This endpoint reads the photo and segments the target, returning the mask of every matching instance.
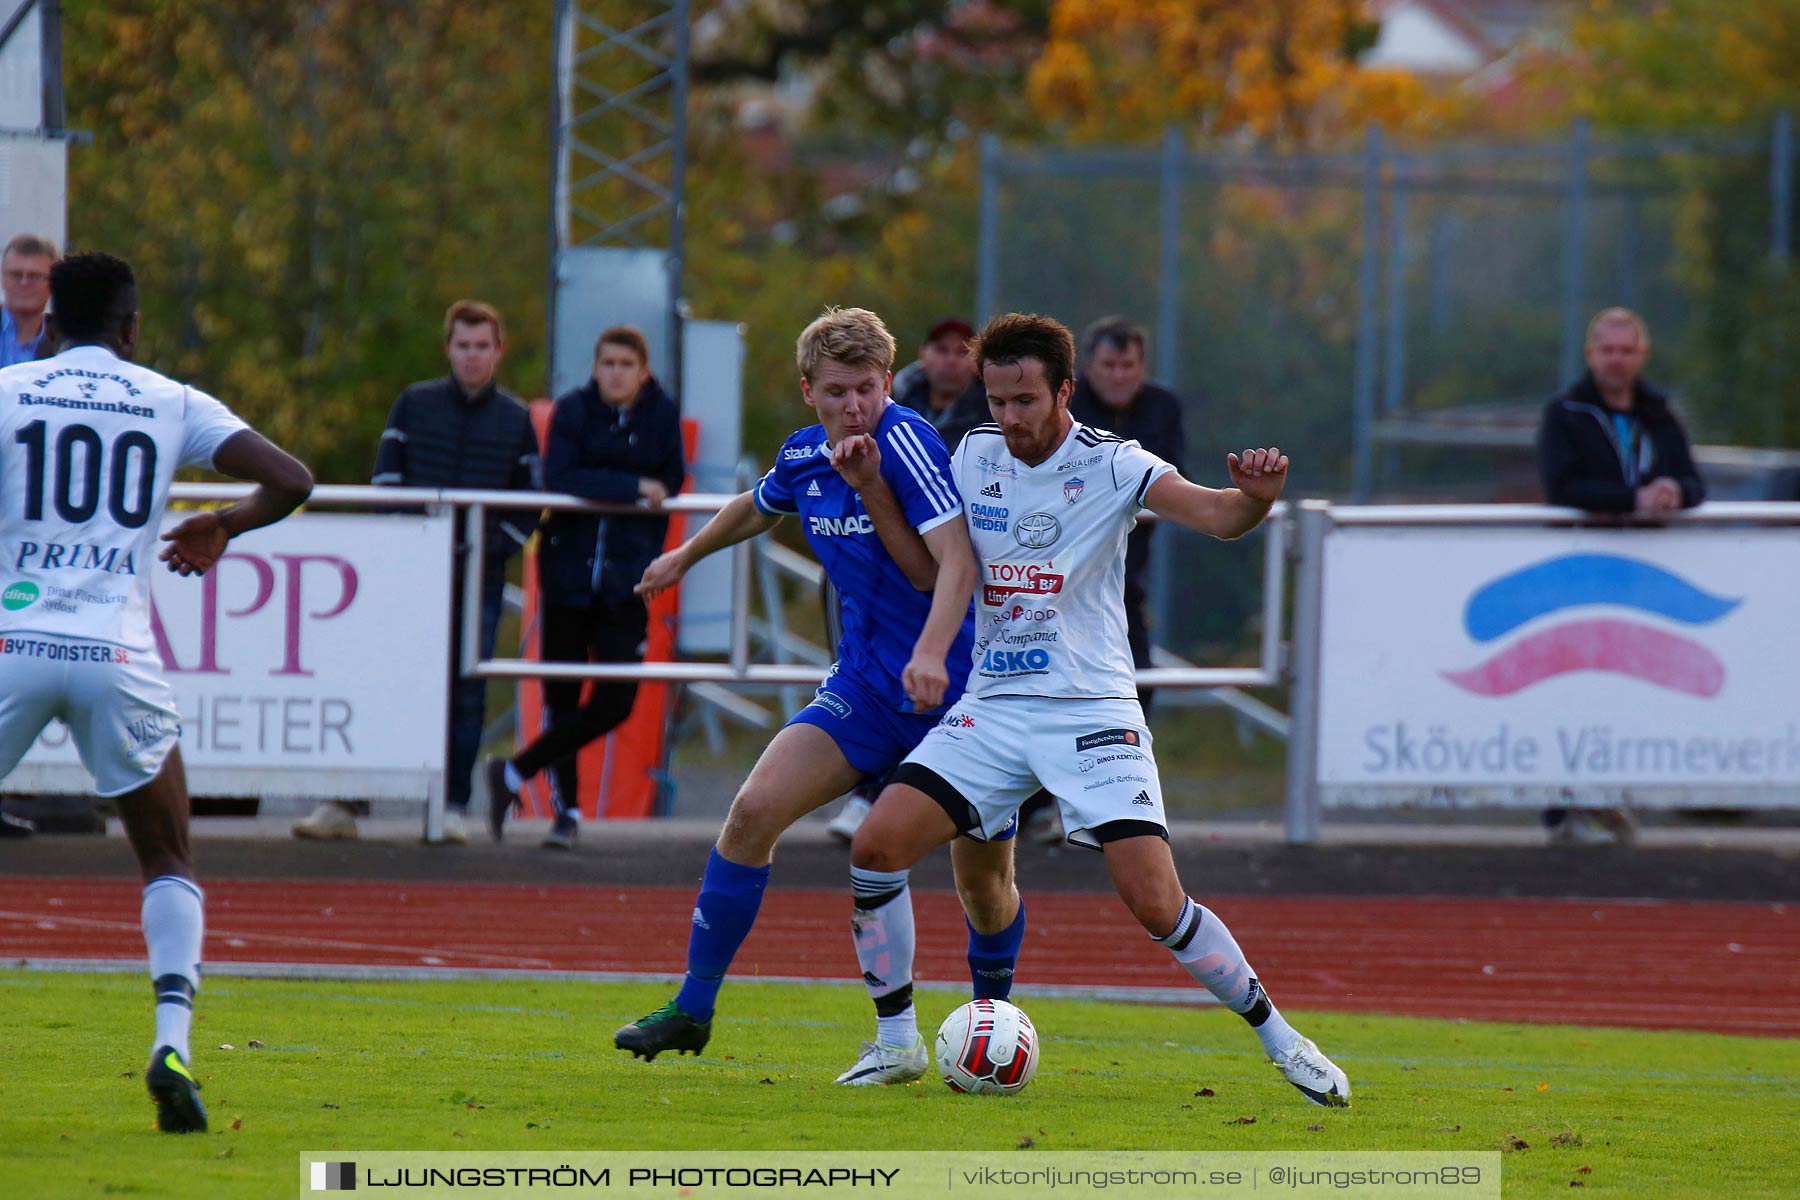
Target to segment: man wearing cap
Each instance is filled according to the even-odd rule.
[[[931,421],[952,453],[967,431],[991,419],[986,402],[986,393],[966,348],[975,331],[967,321],[948,316],[932,326],[919,350],[919,368],[910,382],[894,398]]]

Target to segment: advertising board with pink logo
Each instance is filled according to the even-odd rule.
[[[1794,636],[1793,597],[1800,592],[1800,541],[1787,529],[1714,527],[1689,530],[1445,529],[1339,528],[1326,540],[1321,622],[1318,780],[1324,787],[1455,786],[1652,789],[1636,798],[1655,804],[1654,788],[1682,796],[1716,789],[1738,807],[1785,803],[1800,780],[1800,640]]]
[[[424,799],[444,769],[450,648],[448,600],[451,578],[452,522],[445,516],[306,513],[238,538],[206,577],[182,579],[151,563],[152,636],[181,715],[183,755],[194,794],[221,796]],[[84,794],[92,789],[64,727],[53,721],[8,782],[10,790]]]

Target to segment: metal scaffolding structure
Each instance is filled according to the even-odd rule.
[[[613,249],[660,254],[666,279],[665,379],[679,395],[680,306],[683,258],[686,115],[688,84],[689,17],[687,0],[556,0],[555,79],[551,117],[550,324],[574,273],[566,269],[568,251]]]

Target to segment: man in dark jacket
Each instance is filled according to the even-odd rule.
[[[1625,308],[1610,308],[1597,315],[1590,324],[1586,345],[1587,373],[1547,404],[1536,436],[1539,471],[1548,503],[1603,513],[1653,515],[1700,504],[1706,488],[1693,462],[1688,440],[1665,395],[1640,378],[1651,347],[1648,332],[1640,317]]]
[[[985,392],[967,347],[975,332],[971,324],[959,318],[948,317],[933,324],[919,350],[919,368],[912,381],[893,398],[930,420],[952,453],[968,430],[991,419]]]
[[[680,490],[686,474],[679,411],[650,372],[647,340],[637,328],[620,326],[607,329],[597,339],[592,379],[556,400],[545,455],[545,487],[597,501],[645,502],[654,507]],[[668,518],[558,513],[546,525],[539,562],[543,599],[543,655],[544,661],[614,663],[641,661],[648,625],[647,607],[634,589],[650,562],[662,553]],[[497,840],[525,782],[548,765],[555,781],[556,820],[545,847],[572,849],[579,827],[578,750],[616,727],[630,715],[638,689],[634,681],[592,681],[584,704],[581,681],[559,680],[545,683],[551,725],[510,760],[489,761],[490,825]]]
[[[372,482],[379,486],[536,491],[541,485],[537,439],[524,404],[494,384],[505,345],[500,313],[487,303],[462,299],[451,306],[445,316],[446,353],[452,371],[448,377],[409,385],[396,401],[380,443]],[[466,818],[472,775],[485,721],[486,680],[459,677],[463,584],[461,552],[455,560],[451,596],[452,667],[445,841],[467,843]],[[479,655],[492,658],[503,597],[507,561],[521,548],[537,524],[537,511],[495,510],[485,521]],[[354,811],[344,804],[325,804],[293,828],[298,837],[327,838],[356,837]],[[459,551],[466,531],[458,524]]]
[[[1140,443],[1144,448],[1180,469],[1185,451],[1180,400],[1172,391],[1146,381],[1145,333],[1139,325],[1122,317],[1107,317],[1085,330],[1083,347],[1087,365],[1070,400],[1070,414],[1080,422]],[[1126,563],[1125,599],[1129,640],[1136,666],[1143,668],[1151,665],[1149,638],[1144,612],[1153,523],[1140,524],[1129,536]],[[1148,714],[1152,693],[1140,689],[1140,700]]]
[[[1706,488],[1692,460],[1688,439],[1663,393],[1640,378],[1650,350],[1650,334],[1641,317],[1627,308],[1604,309],[1589,322],[1585,350],[1588,372],[1546,405],[1536,439],[1539,470],[1547,502],[1599,513],[1652,516],[1700,504]],[[1542,816],[1553,843],[1570,845],[1600,845],[1629,840],[1633,828],[1625,810],[1550,808]]]

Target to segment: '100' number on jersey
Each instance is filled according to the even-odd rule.
[[[120,526],[141,529],[151,514],[157,453],[155,442],[141,430],[129,430],[119,435],[106,453],[99,433],[83,423],[66,426],[57,434],[53,452],[47,452],[47,423],[41,419],[19,430],[14,439],[27,448],[25,519],[43,521],[46,489],[58,516],[72,524],[87,522],[97,513],[103,476],[107,482],[106,501],[109,513]],[[134,454],[140,462],[135,487],[128,492],[127,478]],[[78,495],[75,466],[78,453],[83,461]]]

